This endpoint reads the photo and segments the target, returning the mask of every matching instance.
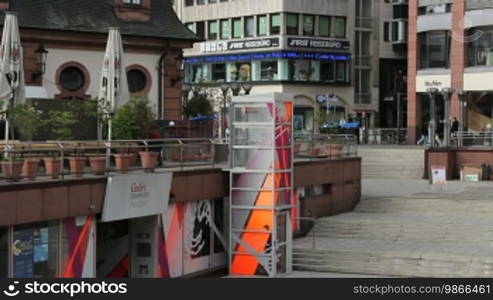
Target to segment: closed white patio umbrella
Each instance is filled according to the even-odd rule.
[[[25,102],[25,84],[23,64],[23,51],[20,40],[19,28],[16,14],[11,12],[6,12],[1,42],[0,45],[0,99],[3,103],[3,111],[6,111],[7,109],[15,104],[21,104]],[[9,116],[5,113],[5,144],[9,141],[10,124]]]

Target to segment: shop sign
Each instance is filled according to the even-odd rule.
[[[172,172],[147,174],[120,176],[112,176],[108,178],[102,216],[102,221],[106,222],[126,219],[130,219],[154,215],[158,215],[164,213],[167,208],[168,204],[172,178]]]
[[[258,39],[254,40],[238,41],[234,41],[228,42],[228,50],[237,50],[252,49],[265,48],[278,47],[279,45],[279,39],[277,38],[270,38],[266,39]]]
[[[447,180],[446,177],[446,167],[444,166],[431,166],[431,170],[432,178],[431,176],[432,181],[431,184],[434,185],[445,185]]]
[[[302,48],[325,49],[342,50],[348,50],[350,45],[348,41],[334,40],[306,39],[308,38],[288,38],[288,47]]]
[[[439,90],[441,90],[445,88],[450,88],[451,86],[451,78],[450,74],[440,74],[438,75],[418,75],[416,78],[416,91],[422,93],[426,92],[430,88],[435,88]]]

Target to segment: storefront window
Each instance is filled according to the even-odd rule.
[[[278,65],[277,61],[262,61],[261,64],[261,80],[271,81],[272,80],[278,80]]]
[[[251,79],[251,66],[250,62],[237,62],[239,63],[234,63],[229,65],[229,77],[231,81],[250,81]]]
[[[245,37],[251,37],[255,36],[254,25],[254,17],[246,17],[245,20]]]
[[[281,19],[280,14],[272,14],[270,17],[270,34],[273,35],[280,34]]]
[[[315,17],[311,15],[304,15],[303,18],[303,35],[308,35],[313,36],[314,34],[314,29]]]
[[[230,37],[229,20],[222,20],[220,21],[221,27],[221,39],[229,39]]]
[[[289,62],[289,80],[296,81],[312,81],[315,76],[315,69],[311,61],[305,60],[292,60],[290,61]]]
[[[421,68],[448,68],[449,64],[450,46],[450,37],[447,31],[432,31],[428,32],[422,33],[419,36],[420,46]]]
[[[299,28],[298,14],[287,14],[286,30],[288,35],[298,35],[299,33],[298,27]]]
[[[211,40],[216,40],[218,36],[217,34],[218,32],[217,21],[210,21],[208,24],[208,39]]]
[[[319,35],[325,37],[331,36],[330,35],[330,17],[326,16],[320,16],[319,19]]]
[[[226,79],[226,64],[213,64],[212,67],[212,81],[219,82],[224,82]]]
[[[196,64],[198,65],[191,65],[190,70],[190,75],[189,82],[198,83],[199,83],[205,80],[206,78],[206,69],[205,65],[200,65]]]
[[[337,61],[336,64],[336,81],[339,82],[347,82],[347,65],[345,62],[341,61]]]
[[[342,17],[334,17],[333,22],[334,20],[334,36],[337,37],[342,38],[346,37],[346,18]]]
[[[330,61],[328,62],[323,62],[321,63],[320,76],[320,80],[323,82],[335,82],[335,63],[334,61]]]
[[[12,250],[13,254],[13,277],[18,278],[45,278],[56,277],[57,273],[57,267],[59,252],[59,229],[58,222],[45,222],[33,224],[14,226]]]
[[[241,19],[237,18],[238,19],[233,19],[233,38],[241,38],[242,36],[242,26]]]
[[[267,35],[267,17],[264,15],[262,15],[257,17],[257,30],[258,36],[262,36]]]
[[[482,27],[478,28],[470,29],[468,36],[477,38],[468,43],[468,62],[469,66],[493,66],[493,27]]]
[[[4,227],[0,227],[0,278],[6,278],[8,274],[8,228]]]

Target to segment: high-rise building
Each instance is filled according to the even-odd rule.
[[[371,127],[378,126],[379,98],[388,99],[390,93],[396,93],[395,83],[391,84],[392,79],[384,78],[390,83],[382,95],[379,90],[380,83],[379,74],[382,65],[385,75],[405,74],[405,50],[407,6],[403,14],[401,5],[408,5],[402,1],[339,0],[335,1],[253,0],[175,0],[174,5],[178,16],[186,26],[204,40],[185,52],[185,69],[184,82],[192,86],[200,85],[218,89],[226,84],[232,85],[235,92],[241,91],[242,86],[252,93],[277,92],[291,93],[295,95],[295,128],[299,131],[318,132],[318,110],[329,110],[329,123],[336,124],[340,119],[359,118]],[[218,98],[222,98],[222,93],[218,92]],[[392,68],[391,73],[385,68]]]
[[[450,119],[455,117],[460,120],[461,128],[480,131],[486,128],[493,123],[493,95],[491,91],[491,83],[493,79],[493,39],[491,38],[493,30],[493,1],[485,0],[477,1],[453,0],[455,1],[422,0],[409,2],[409,42],[408,105],[408,143],[415,143],[418,138],[427,131],[428,124],[434,124],[439,136],[443,135],[443,128],[447,129]],[[435,118],[429,116],[435,114]]]

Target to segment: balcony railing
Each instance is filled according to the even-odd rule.
[[[307,135],[295,135],[294,152],[295,158],[303,159],[336,159],[348,157],[353,157],[357,156],[357,137],[353,135],[341,134],[328,135],[324,134],[311,134]]]

